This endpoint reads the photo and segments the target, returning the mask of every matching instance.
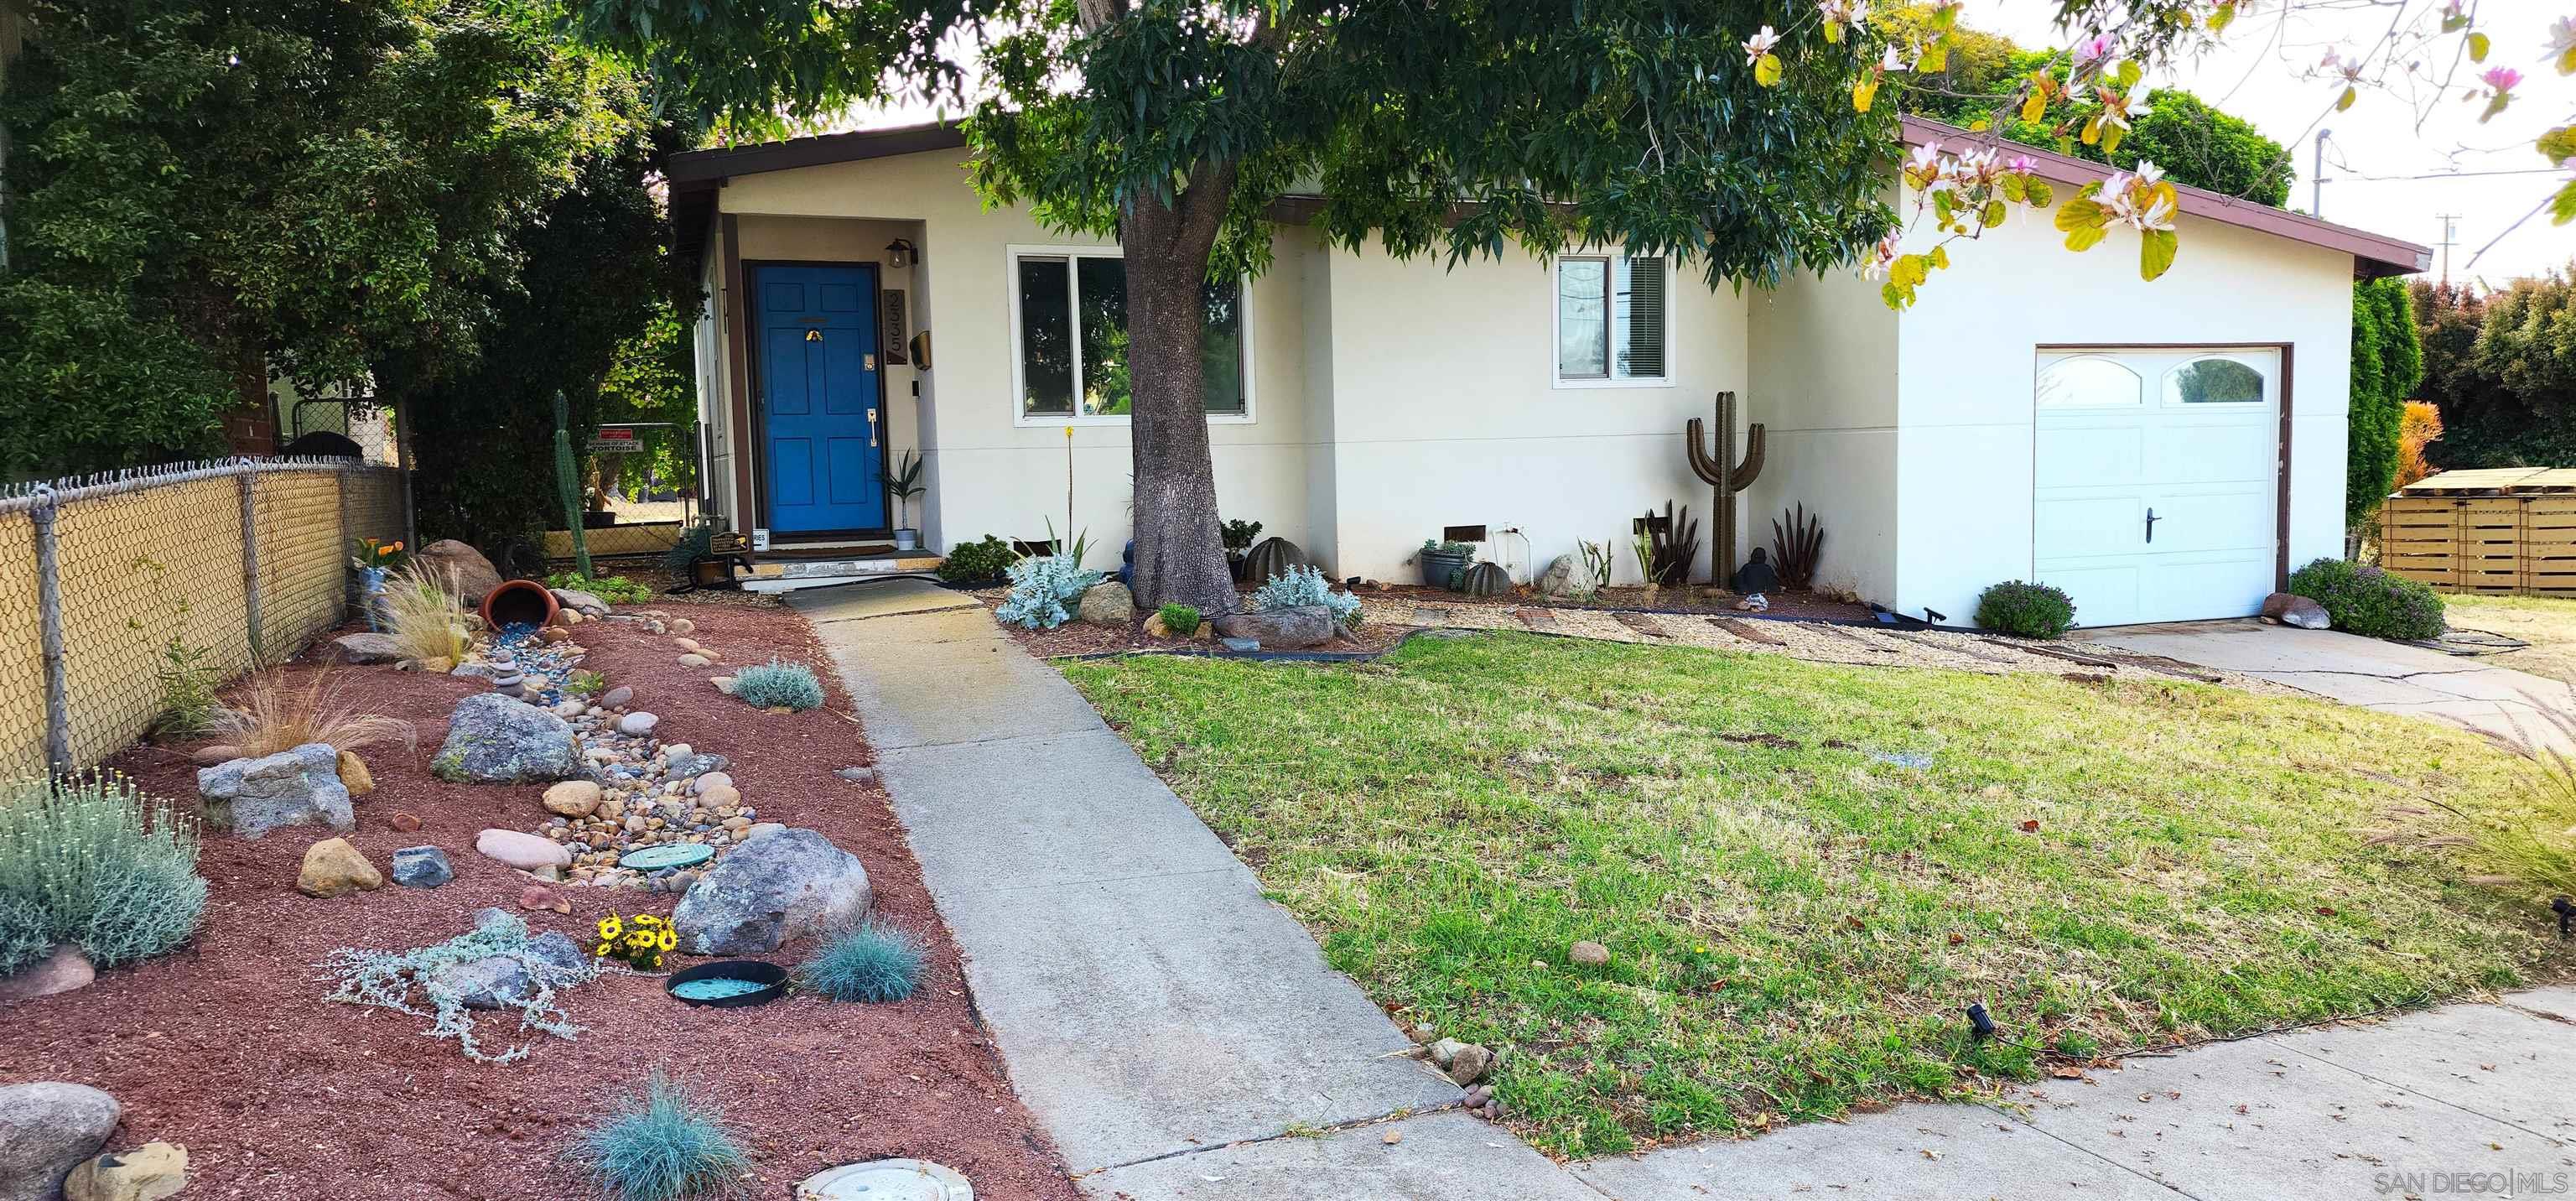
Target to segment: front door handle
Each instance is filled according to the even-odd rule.
[[[2145,519],[2145,539],[2148,544],[2152,544],[2154,536],[2154,528],[2157,521],[2161,520],[2151,506],[2147,511]]]
[[[873,406],[866,410],[867,419],[870,427],[870,447],[875,448],[878,444],[878,430],[879,410]]]

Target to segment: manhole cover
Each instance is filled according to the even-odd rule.
[[[904,1158],[873,1161],[828,1169],[799,1183],[795,1201],[973,1201],[973,1191],[967,1179],[952,1169],[924,1160]]]
[[[625,853],[618,859],[621,867],[648,871],[689,866],[706,861],[713,856],[713,848],[704,844],[676,843],[647,847]]]

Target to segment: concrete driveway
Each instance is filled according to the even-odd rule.
[[[2570,684],[2494,665],[2486,659],[2455,656],[2415,646],[2337,632],[2270,626],[2246,620],[2117,627],[2079,632],[2073,637],[2112,648],[2157,655],[2218,670],[2258,677],[2328,698],[2381,711],[2431,718],[2476,732],[2576,752],[2567,722],[2576,721],[2576,692]]]

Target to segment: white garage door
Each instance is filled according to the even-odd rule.
[[[2214,348],[2171,350],[2046,350],[2038,353],[2033,553],[2036,577],[2069,591],[2085,626],[2243,616],[2256,612],[2276,580],[2280,438],[2279,355],[2275,349]]]

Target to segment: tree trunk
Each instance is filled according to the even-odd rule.
[[[1145,198],[1132,203],[1120,223],[1126,273],[1132,401],[1134,593],[1141,609],[1180,602],[1211,617],[1236,611],[1238,598],[1223,554],[1203,396],[1202,347],[1205,319],[1202,291],[1217,230],[1230,195],[1233,175],[1230,167],[1202,173],[1170,206]]]

